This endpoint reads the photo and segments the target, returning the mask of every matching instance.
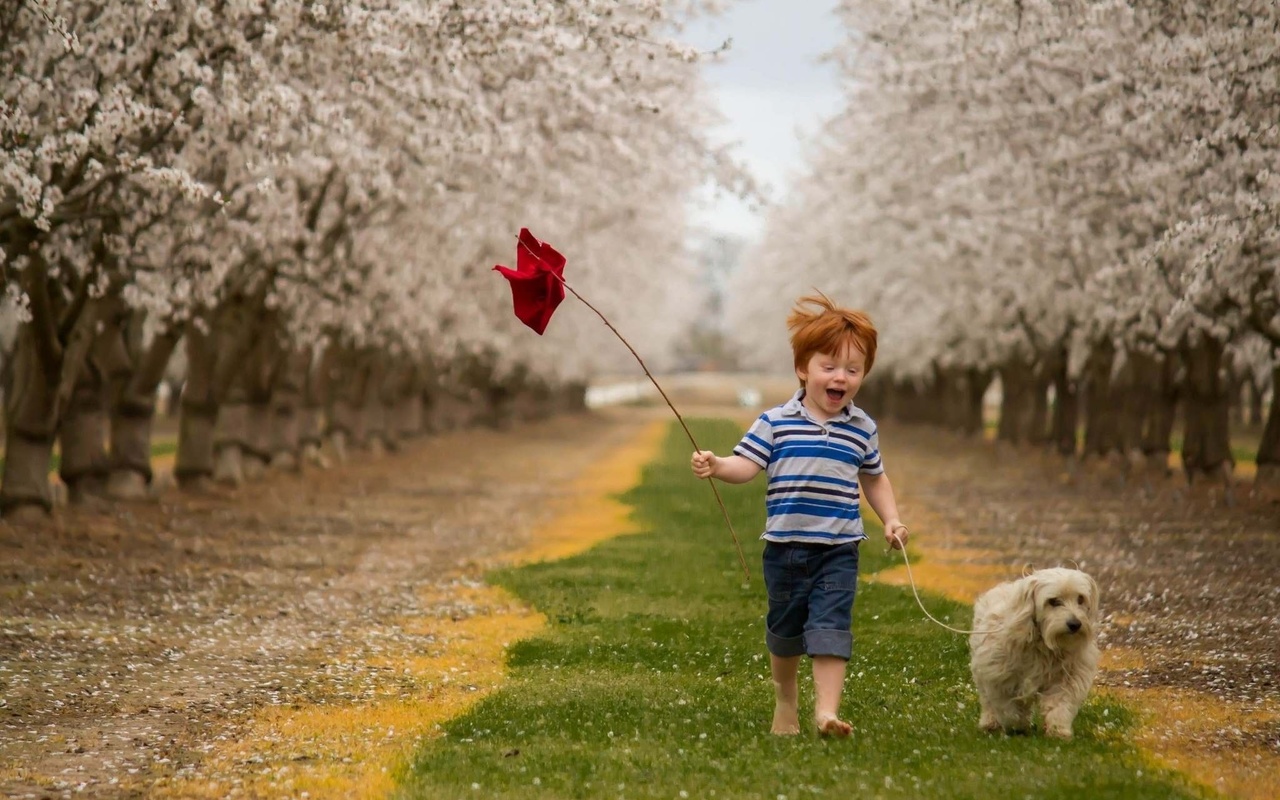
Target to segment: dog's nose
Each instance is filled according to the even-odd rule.
[[[1073,633],[1077,632],[1081,628],[1082,624],[1079,620],[1075,618],[1071,618],[1067,623],[1067,627],[1069,631]]]

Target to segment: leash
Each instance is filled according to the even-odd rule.
[[[902,546],[901,550],[903,557],[912,591],[918,606],[928,619],[946,630],[962,635],[983,634],[990,634],[995,633],[1000,629],[980,630],[962,630],[943,623],[931,615],[922,602],[915,582],[905,544],[898,540]],[[895,527],[895,540],[897,531]]]

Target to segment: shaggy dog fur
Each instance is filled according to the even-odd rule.
[[[1039,704],[1045,732],[1052,737],[1071,738],[1072,724],[1094,680],[1100,655],[1095,636],[1098,613],[1098,586],[1090,576],[1076,569],[1055,568],[1036,571],[1016,581],[999,584],[978,598],[974,607],[974,631],[970,637],[971,669],[981,704],[980,728],[990,731],[1024,732],[1030,730],[1035,703]]]

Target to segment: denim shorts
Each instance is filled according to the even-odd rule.
[[[852,652],[851,616],[856,590],[858,570],[858,544],[824,545],[797,543],[778,543],[766,541],[763,556],[763,574],[769,600],[766,624],[766,642],[769,653],[780,657],[809,656],[834,656],[849,660]]]

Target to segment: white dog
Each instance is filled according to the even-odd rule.
[[[1095,635],[1098,612],[1098,586],[1086,573],[1075,569],[1055,568],[1037,571],[1015,581],[1000,584],[978,597],[974,607],[974,633],[970,635],[971,669],[981,704],[980,727],[985,730],[1028,731],[1036,702],[1040,706],[1045,732],[1052,737],[1071,738],[1072,724],[1095,678],[1100,654]]]

